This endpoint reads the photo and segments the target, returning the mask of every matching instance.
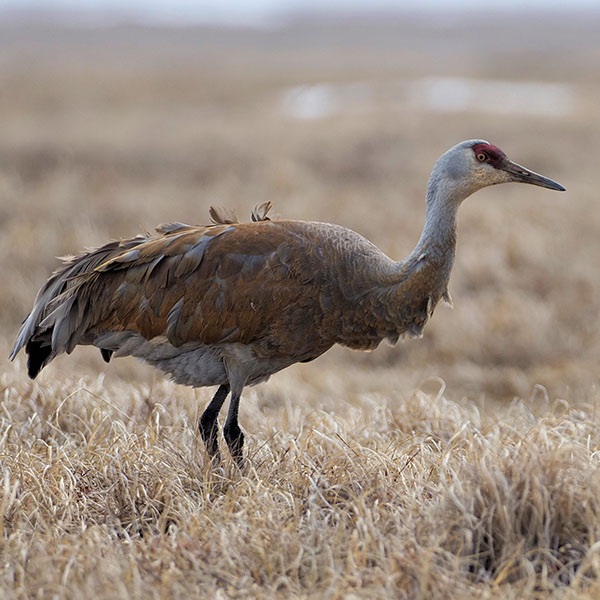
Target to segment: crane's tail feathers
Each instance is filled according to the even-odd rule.
[[[78,342],[73,339],[75,328],[80,327],[85,316],[79,303],[76,293],[87,275],[91,274],[97,267],[115,255],[141,244],[149,238],[141,235],[127,241],[114,241],[80,256],[65,258],[62,266],[56,271],[39,291],[30,314],[23,322],[9,357],[13,361],[23,346],[28,356],[28,374],[32,379],[54,358],[63,352],[70,353]]]
[[[26,351],[28,356],[27,365],[28,374],[31,379],[35,378],[46,364],[51,360],[51,347],[43,344],[40,342],[29,341],[26,346]]]

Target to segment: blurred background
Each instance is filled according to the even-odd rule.
[[[497,8],[477,2],[385,2],[338,1],[330,2],[269,0],[214,2],[90,0],[86,2],[4,0],[0,8],[0,277],[4,285],[0,301],[0,371],[26,378],[23,355],[14,366],[5,360],[20,324],[59,257],[171,221],[207,224],[209,205],[228,206],[247,220],[254,204],[269,200],[280,217],[335,222],[360,232],[397,260],[409,253],[422,231],[426,183],[434,162],[443,151],[463,139],[484,138],[501,147],[512,159],[563,184],[568,191],[562,194],[527,186],[507,185],[482,191],[465,202],[460,213],[457,257],[450,286],[456,308],[439,306],[422,339],[362,354],[338,347],[311,365],[298,365],[274,377],[306,384],[320,396],[350,399],[355,392],[410,395],[416,386],[444,381],[448,398],[473,402],[508,402],[515,397],[589,401],[599,380],[600,336],[596,323],[600,307],[600,205],[598,195],[600,120],[600,11],[596,2],[530,2],[504,1]],[[162,376],[126,358],[105,366],[96,350],[78,348],[71,357],[61,357],[42,373],[39,380],[106,373],[132,383]]]

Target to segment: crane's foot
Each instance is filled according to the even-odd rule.
[[[236,422],[228,422],[224,425],[223,433],[232,457],[235,461],[239,469],[243,469],[244,463],[243,453],[244,435]]]

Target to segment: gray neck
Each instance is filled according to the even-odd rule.
[[[448,180],[439,176],[439,171],[435,168],[428,183],[425,227],[419,241],[409,258],[418,259],[424,255],[433,260],[443,262],[447,260],[451,262],[454,256],[456,241],[457,211],[461,202],[470,193],[459,186],[448,185]]]

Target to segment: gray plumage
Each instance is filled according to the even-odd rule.
[[[334,224],[268,219],[269,202],[253,209],[251,223],[239,223],[233,212],[211,207],[212,225],[200,228],[175,222],[158,228],[156,233],[115,242],[66,261],[41,289],[30,314],[24,321],[11,354],[12,360],[23,346],[28,354],[28,372],[32,378],[59,353],[70,352],[78,345],[92,344],[100,348],[104,359],[132,355],[168,373],[177,382],[193,386],[219,385],[218,391],[200,419],[200,431],[212,456],[218,456],[216,416],[230,390],[232,400],[223,432],[232,454],[241,465],[243,436],[236,419],[242,387],[266,380],[270,375],[294,363],[313,360],[336,343],[359,349],[374,349],[385,337],[395,343],[400,336],[419,337],[440,299],[451,303],[448,284],[456,247],[456,220],[459,204],[473,192],[487,186],[516,180],[561,191],[563,187],[508,160],[501,150],[482,140],[470,140],[453,147],[436,162],[428,184],[425,228],[413,252],[403,261],[395,262],[359,234]]]

